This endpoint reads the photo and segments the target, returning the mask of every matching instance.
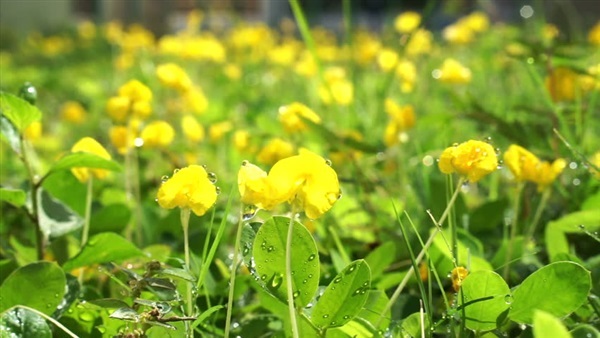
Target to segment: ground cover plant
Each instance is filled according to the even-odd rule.
[[[35,33],[1,51],[0,129],[2,136],[0,251],[0,331],[2,337],[600,337],[600,286],[600,24],[569,38],[539,13],[517,25],[490,21],[484,12],[469,13],[437,33],[425,29],[429,11],[395,13],[380,32],[369,31],[353,24],[350,1],[344,1],[344,27],[338,34],[309,24],[297,1],[289,1],[295,17],[275,28],[239,20],[226,27],[213,23],[201,11],[192,11],[181,31],[158,37],[140,25],[123,26],[115,21],[100,25],[87,22],[49,36]]]

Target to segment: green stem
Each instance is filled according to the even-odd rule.
[[[291,245],[293,234],[293,229],[295,213],[294,207],[292,207],[292,212],[288,229],[286,244],[286,279],[287,289],[288,307],[293,338],[299,338],[299,334],[293,295],[293,283],[291,271]]]
[[[189,241],[189,221],[191,212],[189,208],[181,208],[180,213],[180,218],[183,230],[184,238],[184,248],[185,264],[185,268],[187,272],[191,272],[190,260]],[[186,316],[193,316],[193,297],[192,292],[193,284],[188,281],[187,286],[186,302],[187,304],[187,311]],[[193,331],[189,322],[187,320],[185,325],[188,337],[193,337]]]
[[[92,198],[93,184],[93,177],[94,176],[90,175],[87,184],[86,200],[85,209],[84,221],[80,246],[83,250],[84,245],[88,242],[90,224],[91,210]],[[78,278],[80,284],[82,284],[85,270],[83,267],[80,271]]]
[[[238,265],[238,256],[243,226],[243,206],[240,213],[239,221],[234,246],[234,250],[232,266],[230,277],[230,281],[227,311],[225,329],[224,337],[226,338],[229,337],[229,333],[230,329],[232,312],[234,292],[235,287],[236,273]]]
[[[434,231],[430,235],[422,249],[416,258],[414,264],[409,269],[407,273],[390,298],[384,309],[381,313],[374,327],[379,327],[383,319],[383,315],[389,311],[400,295],[400,294],[408,282],[415,272],[414,266],[418,266],[427,252],[437,234],[441,231],[441,228],[450,211],[454,204],[462,185],[465,181],[465,177],[461,177],[458,182],[457,186],[440,219],[436,222],[434,222],[436,226]]]
[[[539,203],[533,220],[528,229],[527,235],[526,239],[528,240],[533,239],[537,226],[541,217],[542,212],[545,208],[549,199],[551,191],[550,187],[546,187],[543,192],[541,198],[540,203]]]
[[[38,211],[38,192],[42,182],[36,182],[36,178],[28,156],[26,142],[22,135],[19,136],[19,143],[21,152],[20,157],[26,168],[30,183],[31,189],[32,203],[31,218],[34,222],[36,227],[36,238],[37,260],[43,260],[45,253],[45,245],[44,236],[39,222]]]
[[[523,183],[519,182],[516,189],[515,194],[513,207],[513,211],[514,215],[511,226],[506,258],[504,267],[503,272],[503,279],[508,280],[510,270],[509,269],[513,253],[514,247],[514,242],[516,237],[518,226],[518,219],[520,211],[520,199],[523,188]]]

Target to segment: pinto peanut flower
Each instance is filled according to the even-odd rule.
[[[558,175],[563,171],[566,166],[566,161],[563,159],[558,159],[551,163],[541,160],[533,154],[524,148],[513,144],[508,149],[504,154],[504,161],[509,169],[513,174],[517,181],[528,181],[538,184],[538,191],[542,191],[547,187],[554,182]]]
[[[158,78],[162,85],[175,89],[181,92],[185,92],[189,90],[192,86],[192,82],[185,70],[178,65],[174,63],[165,63],[157,66],[156,70],[156,74]]]
[[[204,215],[215,203],[217,199],[217,189],[209,177],[209,173],[202,166],[196,165],[191,165],[175,172],[173,176],[162,184],[157,193],[157,201],[162,208],[171,209],[178,207],[184,209],[189,209],[198,216]]]
[[[90,137],[84,137],[74,144],[71,150],[73,152],[84,152],[93,154],[105,159],[110,160],[111,156],[103,146],[94,139]],[[104,179],[108,175],[108,171],[104,169],[99,169],[81,168],[77,167],[71,169],[73,174],[79,181],[83,183],[88,181],[92,176],[99,179]]]
[[[175,136],[175,132],[172,126],[168,122],[158,120],[160,121],[155,121],[145,126],[140,135],[144,142],[144,146],[160,148],[165,147],[171,144]]]
[[[291,133],[303,131],[307,129],[307,126],[301,118],[307,119],[317,124],[321,124],[321,118],[312,110],[305,105],[297,102],[294,102],[290,104],[279,108],[279,120],[287,131]]]
[[[438,166],[443,173],[450,174],[456,172],[461,175],[466,177],[470,182],[476,182],[497,169],[498,165],[498,161],[496,153],[493,147],[488,143],[482,141],[470,140],[466,142],[446,148],[442,153],[439,160]]]
[[[292,156],[279,161],[273,166],[268,175],[261,169],[245,161],[238,174],[238,186],[243,203],[256,205],[261,208],[269,210],[280,204],[287,202],[293,205],[295,209],[303,210],[309,219],[315,219],[327,212],[340,197],[340,187],[336,172],[331,167],[326,160],[318,155],[302,148],[299,155]]]

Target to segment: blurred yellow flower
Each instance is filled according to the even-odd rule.
[[[150,102],[148,101],[134,101],[131,107],[131,116],[143,120],[150,116],[152,112],[152,107]]]
[[[381,43],[375,35],[367,31],[360,31],[355,34],[354,39],[354,49],[352,50],[353,54],[352,55],[357,64],[362,65],[367,65],[372,63],[376,58],[381,48]]]
[[[545,79],[545,86],[554,102],[566,101],[570,101],[574,100],[577,94],[581,94],[584,89],[582,85],[586,85],[584,80],[581,84],[581,78],[579,74],[568,68],[563,67],[559,67],[552,70],[549,75]]]
[[[384,141],[387,146],[390,147],[400,142],[402,133],[414,126],[415,122],[415,118],[414,109],[411,105],[401,106],[389,98],[385,100],[385,108],[386,112],[390,118],[390,120],[385,130],[384,137]]]
[[[395,68],[398,63],[399,59],[399,55],[393,49],[384,48],[378,52],[377,61],[380,68],[385,72],[391,71]]]
[[[354,92],[352,83],[346,79],[344,69],[340,67],[330,67],[325,72],[324,77],[326,83],[319,87],[319,95],[323,103],[328,104],[335,103],[344,106],[349,105],[353,100]]]
[[[290,143],[283,140],[279,138],[273,138],[263,147],[257,155],[257,160],[261,163],[271,165],[284,158],[291,157],[294,153],[294,146]]]
[[[229,121],[223,121],[218,123],[212,124],[209,128],[209,138],[212,143],[216,143],[220,141],[223,137],[233,129],[233,124]]]
[[[544,161],[542,161],[533,154],[524,148],[513,144],[507,150],[504,154],[504,161],[514,176],[517,181],[530,181],[538,185],[538,191],[542,191],[554,182],[558,175],[563,171],[567,164],[564,159],[558,159],[551,163]]]
[[[405,51],[407,55],[412,56],[417,56],[422,54],[426,54],[430,52],[432,48],[433,36],[431,32],[424,29],[417,29],[412,35],[406,46]]]
[[[96,27],[94,23],[88,20],[81,22],[77,27],[77,31],[80,38],[84,40],[92,40],[96,35]]]
[[[189,90],[192,85],[192,82],[189,77],[185,70],[178,65],[174,63],[165,63],[157,66],[156,70],[156,74],[159,80],[164,86],[175,89],[182,92]]]
[[[460,45],[467,44],[473,41],[474,37],[474,32],[467,26],[459,23],[455,23],[444,28],[442,32],[443,38],[447,41],[452,44]]]
[[[120,96],[112,96],[108,101],[106,106],[106,110],[109,116],[116,122],[125,122],[128,116],[128,113],[130,109],[131,103],[130,99],[126,97]]]
[[[205,132],[203,127],[197,120],[194,116],[190,115],[184,115],[181,120],[181,126],[183,133],[187,140],[195,143],[204,140]]]
[[[237,65],[232,63],[229,63],[224,66],[223,71],[226,76],[230,79],[233,80],[237,80],[241,78],[242,74],[241,68]]]
[[[207,110],[208,106],[208,101],[202,90],[199,86],[192,86],[190,90],[185,93],[184,96],[185,105],[189,111],[195,114],[199,115],[203,113]]]
[[[253,205],[259,208],[269,210],[276,206],[277,202],[271,199],[272,196],[270,190],[267,180],[267,173],[257,166],[246,161],[244,161],[238,172],[238,188],[241,198],[242,203],[249,205]]]
[[[123,155],[127,153],[128,149],[130,149],[134,146],[134,142],[136,135],[135,131],[126,127],[124,126],[112,126],[109,131],[109,136],[111,143],[116,149],[118,153]]]
[[[84,122],[86,118],[87,113],[85,109],[79,102],[73,101],[67,101],[61,105],[60,111],[61,119],[75,124],[80,124]]]
[[[147,86],[136,80],[130,80],[130,81],[121,86],[118,91],[118,96],[114,96],[109,99],[106,106],[107,113],[114,121],[122,123],[133,117],[143,119],[147,118],[152,113],[152,107],[150,102],[152,99],[152,92]]]
[[[467,27],[473,31],[479,33],[487,30],[490,24],[488,16],[483,12],[479,11],[475,11],[460,20],[461,24]]]
[[[278,46],[274,46],[273,48],[268,51],[267,57],[270,62],[278,65],[285,66],[291,65],[295,60],[297,56],[298,46],[293,43],[285,43]]]
[[[114,67],[118,70],[126,70],[130,68],[134,65],[135,60],[135,56],[133,53],[124,51],[115,57],[114,62]]]
[[[30,141],[34,141],[39,140],[42,134],[42,125],[40,121],[34,121],[26,127],[23,133],[24,138],[25,138]]]
[[[73,153],[80,152],[90,153],[98,156],[105,159],[110,160],[111,158],[110,154],[106,150],[103,146],[94,139],[89,137],[84,137],[74,144],[71,150]],[[99,179],[104,179],[108,175],[108,171],[104,169],[95,169],[87,168],[77,167],[70,170],[76,178],[81,182],[87,182],[90,178],[92,176]]]
[[[600,46],[600,21],[599,21],[591,28],[588,34],[588,42],[593,45]]]
[[[299,75],[311,78],[317,73],[317,66],[312,56],[309,51],[304,51],[301,55],[299,59],[294,66],[294,71]]]
[[[131,80],[121,86],[118,91],[119,96],[130,98],[129,99],[134,102],[139,101],[152,101],[152,93],[149,87],[137,80]]]
[[[464,66],[460,63],[452,58],[449,58],[444,60],[440,70],[442,74],[439,76],[439,80],[446,83],[457,84],[465,84],[471,82],[471,73],[470,69]]]
[[[497,156],[493,147],[486,142],[474,140],[470,140],[461,144],[452,146],[445,149],[441,154],[438,165],[440,170],[444,173],[449,174],[455,172],[465,177],[472,182],[476,182],[497,169],[498,163]]]
[[[598,168],[600,168],[600,151],[598,152],[597,152],[590,158],[590,162]],[[591,166],[590,166],[589,170],[596,179],[600,180],[600,170],[597,169]]]
[[[396,74],[397,78],[401,81],[400,88],[402,93],[409,93],[413,91],[417,76],[417,72],[415,64],[413,62],[406,60],[401,60],[397,65],[396,70]]]
[[[469,272],[467,269],[461,266],[458,266],[451,271],[451,277],[453,288],[455,292],[458,292],[465,278],[468,276]]]
[[[538,175],[533,182],[537,184],[538,188],[538,191],[542,191],[554,182],[559,174],[566,168],[567,164],[566,160],[560,158],[550,163],[546,161],[539,162],[537,169]]]
[[[233,142],[236,149],[240,152],[242,152],[246,150],[250,145],[250,133],[246,130],[238,130],[234,133],[233,138]]]
[[[160,148],[169,146],[172,142],[175,136],[175,132],[172,126],[166,121],[158,120],[150,123],[144,127],[140,135],[143,141],[144,146],[149,147],[155,147]]]
[[[417,29],[421,22],[421,16],[418,12],[408,11],[400,14],[395,18],[394,25],[396,31],[403,34],[410,33],[416,29]]]
[[[309,120],[317,124],[321,124],[321,118],[312,110],[303,104],[298,102],[294,102],[290,104],[279,108],[279,120],[283,125],[285,130],[291,133],[296,132],[307,130],[307,126],[301,118],[301,117]]]
[[[542,32],[542,36],[544,41],[546,42],[550,42],[554,40],[558,36],[560,32],[557,26],[556,26],[552,24],[545,24],[543,27]]]
[[[178,207],[191,209],[197,216],[203,216],[215,203],[218,195],[216,187],[209,178],[209,175],[203,167],[198,165],[191,165],[175,172],[171,178],[164,182],[160,187],[157,194],[157,201],[162,208],[171,209]]]

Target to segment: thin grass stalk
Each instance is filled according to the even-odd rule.
[[[82,230],[82,234],[80,246],[81,250],[82,250],[88,240],[89,234],[90,223],[91,213],[92,195],[93,189],[93,175],[90,176],[87,182],[87,186],[85,207],[84,222]],[[81,285],[84,278],[84,273],[85,269],[81,268],[79,272],[78,280]]]
[[[292,335],[295,338],[299,338],[299,334],[293,295],[293,283],[291,271],[291,245],[293,234],[293,229],[295,213],[294,207],[292,205],[292,211],[289,224],[286,242],[286,251],[285,255],[286,267],[286,278],[287,290],[288,306]]]
[[[381,313],[375,325],[378,328],[383,319],[383,315],[389,311],[400,295],[406,285],[415,272],[414,265],[418,265],[422,260],[437,234],[441,231],[441,227],[448,215],[450,210],[453,206],[462,185],[465,181],[465,177],[461,177],[458,182],[457,187],[454,192],[443,213],[439,220],[434,222],[436,228],[431,234],[419,254],[403,279],[396,289]]]
[[[184,251],[185,267],[186,271],[190,272],[191,270],[190,262],[189,239],[189,221],[191,212],[189,208],[180,208],[180,216],[181,224],[183,229],[184,241]],[[192,292],[193,284],[190,282],[187,283],[186,298],[186,316],[193,316],[193,296]],[[186,333],[187,337],[193,337],[193,332],[190,321],[185,322]]]
[[[542,213],[546,206],[551,193],[551,189],[547,186],[542,193],[540,202],[537,207],[534,217],[528,229],[526,236],[526,240],[534,239],[533,238]]]
[[[516,187],[515,196],[513,200],[513,210],[514,216],[511,224],[510,225],[510,237],[508,243],[507,252],[505,261],[505,265],[503,271],[503,278],[508,281],[509,274],[510,270],[510,266],[514,248],[514,242],[517,234],[518,226],[518,219],[520,211],[520,201],[523,188],[523,183],[519,182]]]
[[[230,276],[229,291],[227,309],[225,329],[224,337],[229,337],[233,304],[233,300],[235,287],[236,274],[238,266],[239,245],[240,245],[241,238],[243,226],[243,207],[242,207],[238,224],[234,246],[233,260],[232,265]]]

